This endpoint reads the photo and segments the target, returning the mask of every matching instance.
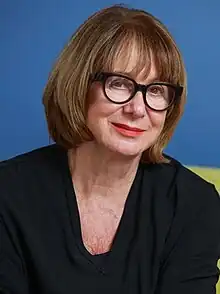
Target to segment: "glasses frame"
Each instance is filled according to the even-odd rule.
[[[98,72],[91,76],[92,82],[98,81],[102,83],[103,91],[104,93],[106,98],[111,102],[115,104],[124,104],[132,100],[132,99],[136,94],[139,90],[142,94],[145,105],[151,109],[158,112],[164,111],[168,109],[175,103],[179,100],[183,92],[183,87],[179,85],[175,85],[170,83],[164,82],[154,82],[146,85],[137,83],[135,80],[125,75],[120,74],[116,73],[104,72]],[[134,85],[134,93],[126,100],[122,102],[116,102],[110,99],[107,94],[105,88],[106,83],[107,79],[112,76],[115,76],[125,78],[131,81]],[[152,85],[162,85],[172,87],[174,90],[174,94],[175,94],[173,98],[169,104],[166,108],[160,110],[152,108],[148,103],[147,100],[146,96],[147,90],[150,86],[154,86]]]

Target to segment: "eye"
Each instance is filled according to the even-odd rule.
[[[129,80],[125,78],[120,77],[116,77],[112,76],[114,77],[109,78],[107,83],[109,88],[111,88],[117,90],[127,90],[132,91],[133,87],[134,89],[133,83]]]
[[[165,92],[166,92],[164,87],[161,85],[151,85],[148,89],[148,93],[155,96],[162,96],[166,95]]]

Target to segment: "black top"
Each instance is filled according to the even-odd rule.
[[[110,251],[105,254],[93,256],[86,250],[82,240],[78,208],[69,170],[66,151],[56,145],[39,149],[4,162],[0,164],[0,293],[21,294],[102,294],[198,294],[210,294],[215,293],[215,286],[218,276],[216,264],[220,251],[220,202],[219,197],[213,185],[209,184],[174,160],[169,164],[146,164],[140,163],[136,176],[128,196],[120,223]]]

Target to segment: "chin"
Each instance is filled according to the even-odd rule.
[[[134,146],[127,146],[129,145],[128,143],[126,147],[126,144],[121,144],[120,146],[108,145],[107,147],[110,151],[122,156],[131,157],[140,157],[142,154],[144,150],[141,149]]]

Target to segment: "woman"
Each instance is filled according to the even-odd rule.
[[[92,16],[79,28],[61,54],[50,75],[44,94],[43,100],[50,134],[56,144],[36,150],[1,163],[0,172],[0,283],[1,293],[20,294],[32,293],[49,294],[86,293],[177,294],[215,294],[215,285],[218,278],[217,261],[219,257],[220,235],[220,201],[214,186],[206,182],[163,153],[164,148],[170,139],[183,112],[186,93],[186,76],[180,52],[166,28],[154,17],[146,12],[121,6],[113,6],[98,12]]]

